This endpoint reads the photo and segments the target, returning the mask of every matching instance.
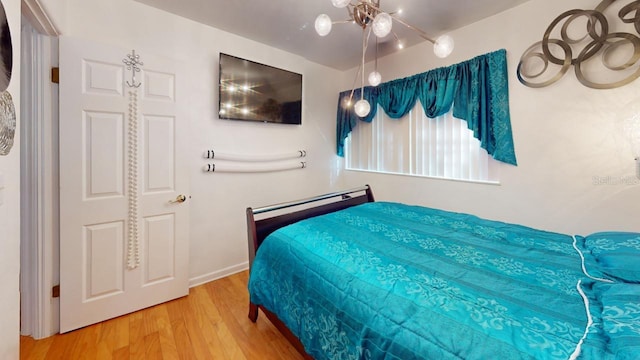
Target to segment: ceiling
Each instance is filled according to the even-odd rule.
[[[315,17],[324,12],[334,21],[346,20],[349,16],[347,10],[333,7],[330,0],[134,0],[165,11],[296,54],[314,62],[344,71],[358,65],[362,55],[362,29],[353,23],[335,24],[330,34],[324,37],[317,35],[314,28]],[[440,35],[475,22],[526,2],[530,0],[381,0],[380,7],[387,12],[403,11],[399,16],[406,22],[426,32],[433,40]],[[425,41],[414,32],[394,21],[393,30],[406,47]],[[398,51],[392,34],[379,40],[378,53],[379,57]],[[372,59],[375,51],[370,47],[366,58]]]

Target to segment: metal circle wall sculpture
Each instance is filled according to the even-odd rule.
[[[585,86],[596,89],[610,89],[625,85],[640,77],[640,0],[632,1],[620,8],[617,19],[622,22],[616,25],[633,24],[636,33],[624,32],[610,32],[611,25],[604,13],[617,0],[604,0],[593,10],[573,9],[560,14],[546,29],[542,40],[531,45],[521,56],[517,69],[517,77],[522,84],[534,88],[544,87],[553,84],[565,75],[573,65],[577,80]],[[593,74],[584,70],[588,62],[594,62],[599,60],[604,70],[619,74],[617,80],[601,82],[594,78]],[[571,36],[569,29],[578,27],[585,32],[580,36]],[[560,39],[552,38],[552,34],[559,34]],[[585,24],[584,28],[580,28],[581,22]]]

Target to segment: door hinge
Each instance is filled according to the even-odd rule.
[[[60,285],[54,285],[52,289],[52,297],[54,298],[58,298],[60,295]]]
[[[52,67],[51,72],[51,79],[52,83],[60,84],[59,83],[59,68],[57,67]]]

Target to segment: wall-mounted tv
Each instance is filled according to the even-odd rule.
[[[220,52],[219,63],[219,119],[243,120],[301,125],[302,120],[302,75],[292,72],[229,55]]]

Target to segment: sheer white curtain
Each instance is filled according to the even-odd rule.
[[[480,182],[498,182],[497,162],[481,148],[479,140],[473,137],[473,132],[467,128],[466,121],[454,118],[450,112],[440,117],[432,119],[426,117],[421,106],[419,102],[410,113],[400,119],[390,119],[381,108],[371,123],[359,122],[348,138],[345,145],[346,169],[400,174]]]

